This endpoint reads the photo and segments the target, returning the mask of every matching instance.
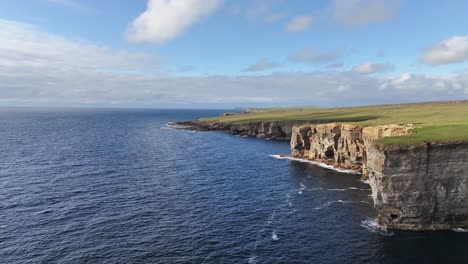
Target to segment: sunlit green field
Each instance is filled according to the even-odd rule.
[[[223,117],[218,117],[202,119],[208,121],[217,121],[241,123],[246,122],[283,121],[292,121],[314,123],[333,123],[335,122],[357,124],[363,126],[368,126],[388,124],[395,124],[412,123],[417,126],[413,134],[401,137],[385,138],[379,141],[382,143],[389,144],[401,144],[423,142],[429,141],[434,142],[457,141],[468,140],[468,101],[459,101],[457,102],[442,102],[411,104],[337,108],[299,108],[290,109],[284,108],[266,109],[260,112],[241,114]]]

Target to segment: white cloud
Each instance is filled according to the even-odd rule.
[[[392,84],[394,86],[399,87],[406,83],[412,79],[413,79],[413,75],[409,73],[404,73],[399,77],[394,79],[389,83]]]
[[[460,94],[462,97],[463,95],[461,87],[462,82],[464,86],[468,81],[468,75],[441,76],[437,76],[417,75],[409,73],[404,73],[397,77],[391,78],[381,83],[381,89],[393,89],[393,91],[401,90],[415,94],[420,91],[421,95],[426,94],[442,94],[449,95]],[[434,98],[431,100],[438,100],[440,99]],[[452,99],[460,99],[455,97]]]
[[[468,74],[449,76],[431,76],[416,75],[408,73],[394,78],[385,78],[345,71],[287,72],[261,75],[221,76],[180,76],[153,72],[161,70],[144,54],[116,51],[87,42],[73,40],[45,32],[33,26],[10,21],[0,20],[0,105],[90,106],[187,107],[218,107],[288,105],[355,105],[437,100],[468,99],[465,89],[468,85]]]
[[[468,36],[455,36],[449,39],[444,40],[435,44],[424,52],[422,57],[422,61],[427,64],[436,65],[448,64],[455,63],[463,62],[468,60]]]
[[[324,63],[331,62],[339,58],[343,55],[343,50],[339,49],[327,51],[319,51],[308,48],[304,48],[289,57],[290,60],[294,62],[314,64],[319,64]]]
[[[215,11],[223,2],[223,0],[148,0],[148,5],[146,10],[133,21],[126,33],[128,40],[132,42],[147,42],[161,44],[175,38],[184,32],[188,28],[199,20]]]
[[[361,26],[385,21],[395,16],[397,13],[399,6],[399,0],[334,0],[331,7],[332,11],[332,18],[336,21],[346,26]]]
[[[288,32],[298,32],[303,31],[309,28],[311,24],[312,20],[312,17],[310,16],[296,16],[288,22],[285,28],[285,31]]]
[[[261,59],[256,63],[252,65],[249,66],[242,71],[247,72],[255,72],[269,70],[275,68],[276,68],[280,65],[274,62],[273,62],[266,58],[262,58],[264,59]]]
[[[148,55],[139,53],[128,53],[124,51],[115,52],[104,46],[100,46],[83,41],[74,41],[60,36],[47,33],[32,25],[5,20],[0,20],[0,66],[13,68],[18,67],[24,67],[33,70],[44,68],[52,68],[56,70],[65,71],[71,69],[77,70],[103,68],[121,68],[131,69],[138,60],[139,63],[143,59],[148,58]],[[20,70],[17,74],[22,74]]]
[[[368,62],[367,62],[360,65],[355,66],[352,70],[357,73],[366,74],[370,74],[380,72],[385,72],[393,70],[393,65],[389,64],[379,64]]]

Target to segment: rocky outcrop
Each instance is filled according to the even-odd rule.
[[[367,152],[366,147],[368,143],[383,137],[404,135],[409,133],[415,126],[411,124],[393,125],[388,125],[363,128],[359,126],[348,124],[317,124],[313,125],[294,126],[291,141],[291,149],[293,157],[317,161],[343,168],[364,171],[365,174]]]
[[[468,142],[453,142],[451,143],[425,143],[401,146],[370,144],[368,148],[367,166],[374,204],[379,213],[379,221],[390,229],[423,230],[447,229],[459,227],[468,227]]]
[[[291,143],[292,157],[300,158],[322,162],[339,167],[363,171],[363,177],[368,177],[371,186],[374,203],[379,215],[379,221],[389,229],[426,230],[448,229],[468,226],[468,142],[436,143],[426,143],[403,145],[383,145],[375,141],[384,137],[400,136],[410,133],[415,126],[410,124],[377,126],[364,128],[347,124],[321,124],[297,126],[293,128]]]
[[[205,121],[195,120],[197,121],[179,122],[173,124],[183,128],[204,131],[224,131],[235,135],[280,140],[290,140],[291,138],[293,126],[302,123],[300,122],[281,121],[265,122],[245,122],[241,123],[212,121]]]
[[[300,124],[293,122],[261,122],[239,123],[195,121],[177,123],[176,125],[195,130],[214,130],[223,131],[238,135],[272,139],[291,140],[291,155],[296,158],[318,161],[346,169],[352,169],[363,173],[363,177],[368,177],[372,191],[372,195],[380,223],[390,229],[421,230],[432,230],[468,227],[468,142],[434,143],[425,143],[405,145],[381,145],[377,140],[386,137],[402,136],[411,133],[415,126],[411,124],[397,124],[365,127],[349,124]]]

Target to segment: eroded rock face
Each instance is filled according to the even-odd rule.
[[[301,158],[323,162],[344,168],[360,170],[362,166],[365,155],[364,142],[362,136],[363,131],[361,127],[347,124],[319,124],[315,125],[307,125],[293,128],[291,143],[292,157]]]
[[[368,148],[367,164],[374,203],[379,213],[379,221],[391,229],[428,230],[445,229],[468,226],[468,142],[456,142],[441,144],[427,143],[403,146],[383,146],[376,144],[371,144]]]
[[[257,122],[241,123],[219,122],[193,121],[186,122],[179,122],[175,124],[185,128],[203,131],[222,131],[230,133],[235,135],[255,137],[262,138],[282,140],[290,140],[293,126],[299,124],[300,122],[277,121],[269,122]]]
[[[292,134],[291,143],[292,157],[301,158],[323,162],[329,164],[346,169],[363,170],[365,174],[367,150],[366,149],[367,144],[383,137],[407,135],[415,126],[411,124],[393,125],[388,125],[363,128],[359,126],[347,124],[314,124],[316,125],[294,126]]]
[[[415,126],[410,124],[363,127],[346,124],[324,124],[302,125],[292,122],[269,122],[235,123],[193,121],[177,123],[189,129],[204,130],[219,130],[242,136],[253,136],[261,138],[290,140],[293,157],[323,162],[336,166],[363,172],[364,177],[368,176],[375,206],[379,213],[379,221],[390,229],[425,230],[447,229],[459,227],[466,228],[468,224],[468,142],[457,142],[441,144],[427,143],[399,146],[386,146],[378,144],[374,141],[384,137],[407,135]]]

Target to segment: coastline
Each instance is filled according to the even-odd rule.
[[[363,127],[355,125],[335,123],[307,124],[303,122],[282,121],[260,122],[228,122],[195,120],[167,124],[176,128],[199,131],[219,131],[241,136],[272,140],[290,141],[292,155],[270,155],[274,158],[287,159],[309,163],[329,169],[346,173],[362,174],[362,179],[368,181],[371,187],[374,206],[378,213],[378,220],[385,228],[416,231],[433,230],[450,230],[468,227],[468,187],[464,182],[468,181],[468,142],[427,143],[388,145],[374,142],[385,137],[397,137],[411,133],[415,126],[411,124],[394,124],[371,127]],[[440,194],[437,190],[443,190]]]

